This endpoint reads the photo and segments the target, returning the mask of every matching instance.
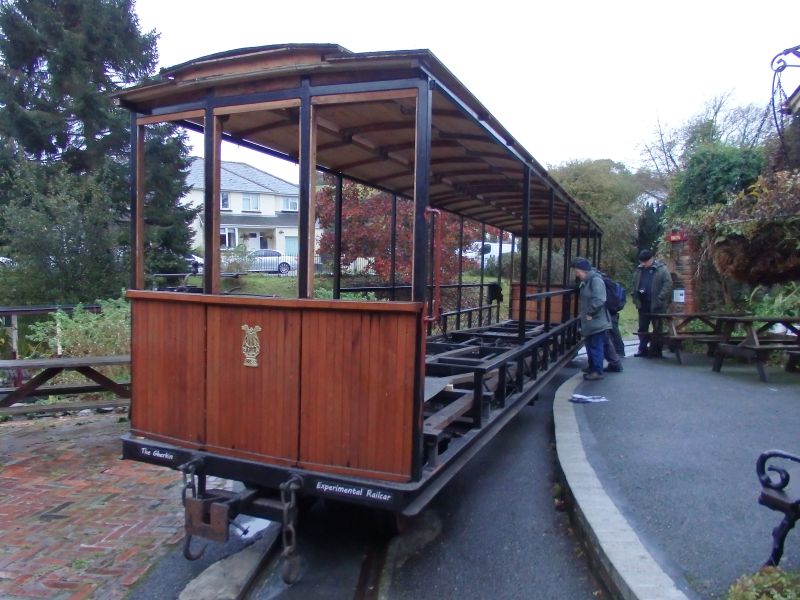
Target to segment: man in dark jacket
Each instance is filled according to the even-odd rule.
[[[642,249],[638,256],[640,264],[634,272],[632,292],[633,300],[639,314],[638,334],[639,338],[639,347],[635,357],[662,357],[662,344],[656,339],[661,332],[661,319],[651,317],[651,313],[664,313],[671,301],[672,287],[672,281],[671,276],[665,264],[655,259],[651,249]],[[655,336],[648,350],[648,330],[652,322]]]
[[[611,320],[605,304],[606,300],[605,284],[597,271],[593,270],[591,263],[586,258],[578,258],[573,263],[576,276],[580,281],[578,306],[581,325],[581,333],[585,341],[589,366],[589,370],[583,377],[587,380],[603,379],[604,345],[607,333],[611,328]]]

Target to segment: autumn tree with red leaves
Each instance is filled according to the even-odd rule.
[[[358,258],[368,258],[369,266],[382,281],[389,281],[391,274],[391,245],[392,195],[345,179],[342,194],[342,263],[345,267]],[[397,208],[396,283],[407,284],[411,281],[413,238],[413,202],[407,199],[398,199]],[[442,229],[440,254],[442,277],[442,283],[456,283],[459,271],[459,239],[460,217],[442,211],[441,223]],[[334,178],[326,174],[323,186],[317,192],[317,217],[324,232],[320,239],[320,254],[334,255],[335,185]],[[481,225],[475,222],[464,220],[464,251],[471,244],[481,239]],[[477,267],[477,261],[464,258],[464,270]],[[487,235],[497,235],[497,229],[487,227]]]

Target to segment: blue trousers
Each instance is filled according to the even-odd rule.
[[[603,331],[589,335],[585,339],[585,343],[590,371],[603,374],[604,349],[607,335],[607,331]]]

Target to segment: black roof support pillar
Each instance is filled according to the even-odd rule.
[[[313,208],[312,204],[315,200],[312,196],[312,189],[313,183],[312,171],[315,167],[312,129],[313,125],[311,99],[308,79],[303,79],[301,89],[301,97],[299,133],[300,140],[299,149],[299,209],[298,213],[299,221],[299,251],[298,298],[310,298],[313,294],[311,283],[314,272],[309,273],[310,256],[314,252],[309,241],[314,228],[309,225],[313,217]]]
[[[528,269],[528,252],[530,229],[531,178],[531,170],[526,166],[524,171],[522,228],[521,245],[519,304],[518,323],[518,336],[521,343],[525,338],[525,331],[527,307]]]
[[[222,124],[221,117],[215,115],[212,107],[205,109],[204,125],[204,238],[205,260],[203,274],[203,282],[204,293],[213,294],[219,293],[220,266],[220,191],[221,141]]]
[[[428,262],[427,257],[428,235],[426,219],[426,212],[429,202],[429,181],[430,175],[432,115],[432,93],[431,84],[426,80],[420,82],[417,87],[418,91],[416,117],[414,199],[414,234],[412,280],[412,301],[423,302],[427,301],[428,291],[427,281],[428,273]]]
[[[341,282],[341,266],[342,244],[342,212],[343,190],[343,176],[337,173],[334,202],[334,253],[333,274],[334,278],[333,285],[333,296],[336,300],[340,298]]]
[[[144,127],[137,124],[138,113],[131,111],[130,120],[130,142],[131,146],[130,161],[130,180],[131,232],[131,289],[140,289],[144,288],[144,201],[143,177],[144,143]]]

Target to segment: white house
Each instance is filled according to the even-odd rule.
[[[250,250],[273,249],[289,255],[297,255],[299,251],[298,205],[299,187],[245,163],[221,161],[220,200],[220,248],[233,248],[242,243]],[[202,206],[204,199],[204,159],[193,156],[187,181],[190,190],[183,201],[194,206]],[[192,225],[195,247],[203,247],[202,228],[199,221],[203,213]],[[321,231],[317,225],[316,236],[318,240]]]

